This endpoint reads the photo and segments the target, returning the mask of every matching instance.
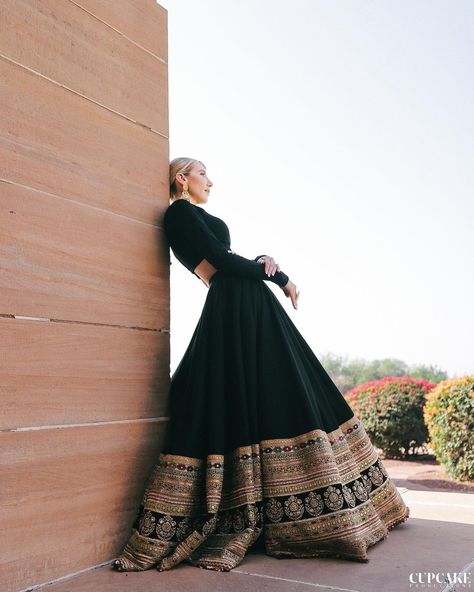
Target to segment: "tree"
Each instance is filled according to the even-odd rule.
[[[405,361],[394,358],[386,358],[369,361],[362,358],[356,358],[349,360],[348,356],[342,356],[331,353],[329,353],[320,357],[321,363],[324,367],[341,392],[344,393],[362,383],[383,378],[387,376],[396,377],[409,376],[416,379],[423,379],[436,384],[448,378],[446,372],[432,365],[413,365],[409,366]]]

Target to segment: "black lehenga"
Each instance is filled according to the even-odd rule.
[[[121,571],[168,570],[182,561],[201,567],[227,572],[237,566],[258,538],[262,536],[266,554],[277,557],[334,557],[368,562],[367,549],[387,536],[388,530],[408,519],[409,512],[363,427],[265,280],[284,285],[289,278],[281,271],[270,278],[265,275],[263,264],[241,257],[230,250],[230,235],[225,222],[181,198],[165,212],[165,231],[175,255],[191,272],[204,257],[218,269],[211,280],[203,310],[186,351],[170,380],[170,417],[165,446],[147,482],[145,493],[125,548],[113,565]]]

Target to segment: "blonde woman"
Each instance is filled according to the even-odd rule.
[[[388,530],[408,519],[409,510],[396,489],[362,425],[265,281],[277,284],[296,310],[300,292],[271,255],[259,255],[252,261],[232,251],[229,227],[201,206],[207,204],[212,186],[203,162],[189,158],[175,158],[170,164],[170,204],[164,215],[164,229],[174,256],[208,287],[203,310],[186,351],[171,378],[169,395],[170,417],[165,445],[150,477],[127,544],[112,566],[120,571],[167,570],[184,561],[195,566],[227,572],[238,565],[257,538],[267,554],[276,557],[330,557],[368,562],[367,549],[387,536]]]

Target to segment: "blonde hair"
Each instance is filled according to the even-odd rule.
[[[195,163],[199,163],[205,168],[206,168],[204,164],[200,161],[196,159],[185,157],[178,157],[173,159],[170,163],[169,167],[170,191],[170,199],[176,199],[178,196],[178,185],[176,182],[176,175],[179,173],[183,173],[185,176],[189,173]]]

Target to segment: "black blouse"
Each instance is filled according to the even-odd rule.
[[[210,214],[202,208],[182,198],[177,198],[166,210],[163,219],[165,234],[169,244],[176,258],[190,271],[199,278],[193,271],[204,258],[208,261],[218,270],[222,270],[230,275],[271,281],[282,287],[288,282],[289,278],[284,272],[278,270],[273,276],[268,276],[265,272],[265,264],[257,263],[258,255],[253,261],[237,254],[230,249],[230,235],[229,228],[223,220]]]

